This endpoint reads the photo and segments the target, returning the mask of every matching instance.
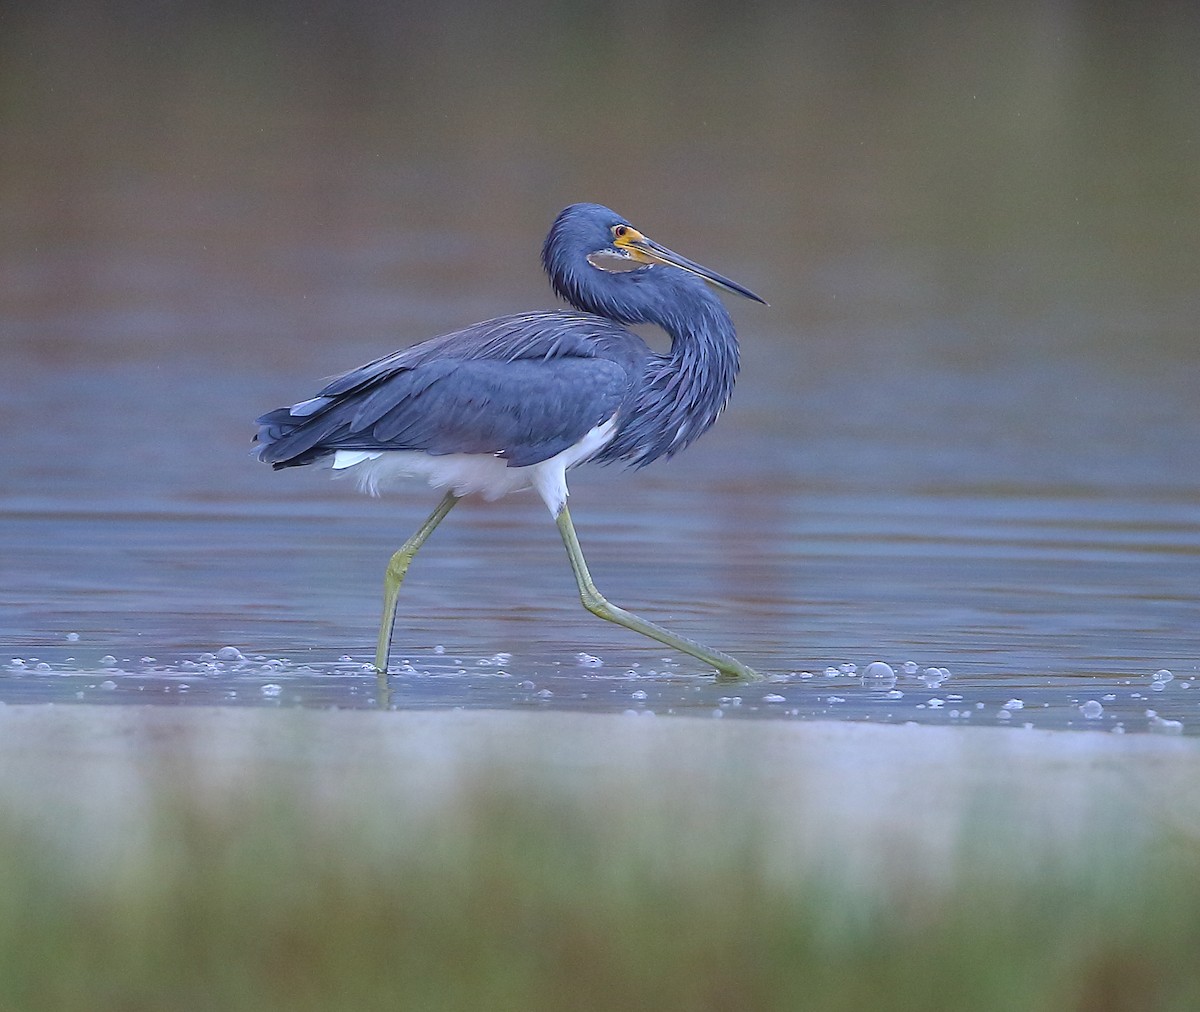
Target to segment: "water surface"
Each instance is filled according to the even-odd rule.
[[[534,25],[429,12],[417,19],[351,6],[343,23],[292,20],[274,7],[251,19],[219,14],[81,25],[53,3],[24,18],[4,40],[0,152],[0,427],[0,700],[344,706],[512,706],[1153,730],[1200,729],[1200,432],[1198,82],[1193,60],[1198,16],[1175,8],[1117,28],[1095,13],[1049,5],[875,20],[829,7],[765,9],[732,23],[699,10],[672,28],[556,6]],[[582,198],[610,203],[652,236],[759,290],[772,306],[732,305],[743,341],[743,371],[731,407],[714,430],[677,460],[638,473],[584,469],[572,481],[572,510],[598,586],[614,601],[742,658],[777,680],[747,689],[713,685],[698,666],[582,611],[552,522],[533,496],[459,507],[415,562],[403,594],[388,698],[369,673],[383,564],[438,498],[424,487],[376,501],[309,469],[273,474],[250,454],[251,419],[266,409],[312,395],[322,378],[403,345],[495,314],[554,305],[537,267],[538,244],[558,208]],[[862,681],[871,661],[893,665],[895,687]],[[644,66],[636,86],[614,67]]]

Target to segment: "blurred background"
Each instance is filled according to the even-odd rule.
[[[556,211],[575,200],[606,202],[654,238],[756,289],[772,306],[732,305],[744,348],[741,383],[722,422],[684,456],[641,473],[586,470],[573,479],[573,512],[599,587],[615,600],[773,671],[908,658],[997,682],[1198,669],[1200,449],[1200,10],[1190,4],[551,3],[97,3],[47,0],[2,15],[0,50],[0,645],[17,653],[94,667],[102,654],[152,655],[165,664],[228,644],[281,657],[369,658],[385,560],[437,500],[425,487],[375,502],[308,470],[273,474],[249,450],[254,416],[314,394],[321,379],[408,343],[494,315],[555,304],[538,267],[539,245]],[[397,650],[426,658],[437,644],[469,658],[512,652],[514,675],[550,669],[586,650],[619,669],[660,667],[658,651],[580,610],[555,530],[534,498],[459,510],[415,564],[402,598]]]

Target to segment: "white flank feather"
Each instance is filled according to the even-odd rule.
[[[488,454],[456,454],[434,455],[414,450],[382,451],[336,450],[332,466],[335,471],[353,473],[361,490],[373,495],[406,479],[425,478],[432,487],[453,490],[457,495],[480,494],[488,501],[529,487],[536,490],[554,517],[560,512],[568,495],[565,476],[567,470],[590,459],[613,438],[616,428],[615,416],[590,430],[579,442],[549,458],[534,465],[512,467],[501,457]]]

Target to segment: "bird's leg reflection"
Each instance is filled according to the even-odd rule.
[[[383,711],[387,711],[391,709],[391,687],[389,683],[387,672],[376,670],[376,708]]]
[[[457,502],[459,497],[454,492],[447,492],[436,508],[420,527],[390,559],[385,575],[384,604],[375,660],[376,670],[382,675],[386,675],[399,591],[408,568],[416,553]]]
[[[584,607],[597,616],[635,631],[699,659],[717,669],[719,680],[760,680],[762,676],[733,657],[676,634],[609,603],[595,587],[586,565],[568,509],[565,503],[555,519],[566,548]]]

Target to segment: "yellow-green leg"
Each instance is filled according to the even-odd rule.
[[[390,559],[385,575],[384,604],[375,660],[376,671],[382,674],[386,673],[400,587],[413,557],[426,540],[457,502],[459,497],[449,491],[421,526]]]
[[[587,568],[568,509],[565,504],[555,519],[566,548],[584,607],[595,615],[649,637],[705,662],[715,668],[721,681],[745,680],[750,681],[760,680],[762,676],[731,656],[674,633],[609,603],[597,590]]]

